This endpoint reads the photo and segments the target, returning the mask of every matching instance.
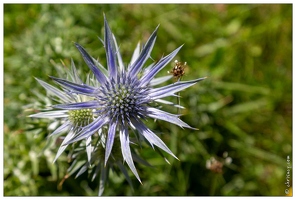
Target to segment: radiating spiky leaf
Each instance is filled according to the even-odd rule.
[[[175,93],[185,89],[195,84],[200,81],[204,80],[206,77],[202,78],[200,78],[195,80],[189,81],[182,81],[176,82],[173,84],[169,84],[171,85],[164,86],[160,88],[152,89],[150,95],[151,99],[153,99],[153,100],[175,95]]]
[[[122,154],[124,159],[125,160],[132,171],[133,173],[139,181],[141,184],[141,181],[138,174],[136,169],[134,165],[129,144],[129,136],[128,132],[127,127],[121,127],[122,129],[120,131],[120,138]]]

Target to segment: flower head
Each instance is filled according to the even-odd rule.
[[[60,126],[56,130],[52,132],[50,136],[57,135],[62,133],[68,131],[67,135],[64,139],[55,157],[54,161],[59,157],[68,146],[66,143],[72,139],[83,127],[91,123],[94,119],[95,115],[92,109],[88,108],[76,110],[60,109],[58,110],[51,107],[46,109],[46,111],[35,114],[30,115],[30,117],[39,118],[58,119]],[[74,93],[67,89],[61,90],[41,80],[36,78],[39,84],[43,86],[46,90],[49,97],[54,101],[62,103],[72,103],[88,101],[94,98],[81,94]],[[82,84],[82,81],[79,77],[74,63],[72,60],[71,65],[71,70],[66,71],[67,76],[67,80],[71,81],[76,84]],[[95,81],[88,76],[87,81],[88,85],[98,85]],[[89,160],[91,156],[91,145],[87,145],[86,147],[87,152]],[[85,141],[89,144],[90,142],[90,137]],[[60,73],[61,69],[57,68]]]
[[[181,106],[163,99],[170,96],[176,96],[177,93],[206,78],[201,78],[189,81],[179,81],[165,86],[157,87],[157,85],[173,77],[172,75],[161,77],[155,77],[167,64],[171,62],[181,48],[181,46],[166,56],[162,57],[159,61],[145,68],[144,67],[149,58],[155,42],[158,28],[151,35],[141,50],[139,43],[135,50],[129,65],[125,66],[122,60],[116,40],[109,27],[106,18],[104,18],[105,31],[103,44],[106,51],[107,69],[87,53],[85,49],[76,42],[75,45],[81,54],[85,62],[93,73],[94,79],[89,80],[84,84],[75,73],[71,75],[72,79],[65,79],[54,77],[50,77],[63,88],[63,91],[57,89],[42,81],[38,80],[39,83],[48,90],[52,92],[61,100],[60,103],[52,106],[56,110],[32,115],[32,117],[63,117],[66,122],[57,129],[54,133],[58,133],[65,128],[70,126],[70,131],[62,144],[59,154],[70,144],[76,142],[86,139],[86,147],[88,152],[88,161],[85,165],[84,170],[90,163],[97,163],[103,175],[106,171],[104,167],[116,164],[120,167],[121,171],[126,175],[126,171],[120,161],[125,161],[137,179],[141,182],[133,161],[139,161],[143,163],[131,148],[130,144],[144,141],[153,147],[156,146],[176,158],[177,158],[160,138],[144,124],[143,119],[150,118],[165,121],[179,126],[194,129],[180,119],[180,115],[169,113],[153,106],[155,102],[173,105],[180,108]],[[93,137],[97,138],[95,144],[91,143]],[[122,157],[119,159],[118,148],[121,152]],[[131,135],[131,131],[137,133]]]
[[[155,145],[175,157],[175,156],[159,137],[150,130],[141,120],[147,117],[162,120],[184,127],[192,128],[180,119],[179,115],[175,115],[150,106],[151,103],[160,99],[170,96],[174,96],[176,92],[180,91],[191,86],[204,79],[202,78],[190,81],[179,81],[173,84],[157,88],[151,87],[151,82],[157,73],[169,63],[179,51],[181,46],[168,55],[162,58],[145,72],[142,76],[139,75],[145,63],[149,57],[155,42],[158,26],[152,34],[135,60],[126,69],[123,64],[116,41],[105,18],[105,32],[104,45],[106,52],[106,56],[108,69],[107,73],[98,68],[94,60],[80,44],[75,44],[81,55],[99,83],[99,87],[95,87],[88,85],[75,83],[62,79],[52,77],[52,79],[58,83],[64,88],[69,90],[76,94],[81,94],[93,98],[93,100],[84,102],[58,104],[53,107],[60,109],[68,110],[94,109],[94,112],[97,117],[92,122],[85,126],[73,137],[66,144],[72,143],[90,137],[104,126],[108,126],[108,128],[105,151],[105,165],[110,155],[114,142],[115,136],[119,133],[122,154],[124,159],[136,177],[141,181],[134,165],[131,153],[130,142],[129,127],[138,131],[140,135],[148,141],[152,147]]]

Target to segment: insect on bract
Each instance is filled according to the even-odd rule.
[[[168,71],[168,73],[173,74],[174,77],[176,81],[180,81],[180,80],[185,73],[185,68],[187,65],[187,64],[185,61],[183,64],[177,60],[175,60],[175,65],[171,71]]]
[[[168,71],[168,73],[172,74],[176,82],[180,81],[185,73],[185,68],[187,65],[187,64],[185,61],[183,64],[177,60],[175,60],[175,65],[171,71]],[[177,96],[178,94],[177,99],[177,103],[180,107],[180,94],[178,91]],[[177,109],[177,113],[180,114],[180,110],[178,106]]]

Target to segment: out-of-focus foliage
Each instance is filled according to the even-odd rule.
[[[87,173],[74,180],[75,174],[64,180],[69,164],[65,155],[61,156],[55,164],[51,164],[59,146],[48,142],[47,135],[51,132],[46,120],[38,122],[26,117],[36,106],[39,95],[43,96],[46,92],[37,83],[34,77],[49,81],[48,75],[57,75],[52,64],[64,62],[66,66],[70,66],[70,60],[73,59],[81,73],[89,72],[73,43],[77,42],[86,47],[90,54],[105,63],[104,49],[97,37],[103,37],[103,14],[104,12],[120,46],[124,61],[128,64],[135,46],[140,39],[144,43],[159,23],[160,27],[152,58],[156,60],[185,43],[176,59],[188,64],[183,80],[188,80],[208,75],[208,79],[181,93],[181,104],[187,108],[183,113],[182,119],[192,126],[199,127],[198,131],[184,129],[159,121],[150,123],[150,127],[157,132],[180,160],[165,155],[171,164],[167,164],[159,155],[149,148],[143,148],[140,153],[153,167],[137,166],[144,185],[139,184],[131,174],[134,185],[134,193],[130,188],[123,175],[110,174],[110,181],[105,190],[105,195],[163,195],[167,196],[232,195],[285,195],[287,166],[287,157],[292,155],[292,5],[286,4],[225,5],[220,4],[162,5],[137,4],[111,5],[58,5],[38,5],[28,4],[24,5],[4,4],[4,192],[4,196],[57,195],[97,195],[98,180],[91,182]],[[232,160],[231,164],[222,166],[223,173],[216,173],[206,168],[207,161],[214,157],[223,162],[225,151]],[[173,64],[161,73],[171,70]]]

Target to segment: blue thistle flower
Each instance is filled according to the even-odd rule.
[[[66,143],[66,145],[75,142],[91,137],[95,133],[104,126],[108,126],[107,137],[105,144],[105,165],[107,164],[114,142],[117,132],[119,133],[122,155],[127,164],[137,179],[141,182],[138,174],[133,162],[130,145],[130,141],[129,127],[138,131],[141,138],[145,138],[152,147],[155,145],[176,158],[177,158],[159,137],[142,122],[142,119],[149,118],[166,121],[181,127],[192,128],[180,119],[178,115],[169,113],[156,108],[152,107],[150,103],[157,102],[167,103],[162,98],[173,96],[178,92],[191,86],[206,78],[201,78],[189,81],[179,81],[169,85],[156,88],[152,86],[153,80],[157,73],[165,67],[175,56],[181,48],[181,46],[168,55],[162,58],[147,69],[143,71],[143,66],[149,58],[155,42],[158,28],[154,31],[140,52],[132,60],[129,66],[125,68],[122,62],[121,56],[115,38],[110,29],[106,19],[104,17],[105,37],[103,42],[106,51],[106,55],[108,70],[103,70],[102,65],[94,60],[81,45],[74,43],[81,54],[84,60],[92,72],[99,83],[97,87],[84,84],[79,84],[63,79],[51,77],[54,81],[73,93],[89,96],[94,99],[90,101],[71,103],[65,103],[52,106],[57,109],[70,110],[93,109],[96,117],[92,122],[85,126]],[[142,76],[139,72],[143,72]]]
[[[178,81],[172,84],[166,86],[158,87],[156,86],[174,77],[171,75],[155,78],[158,72],[162,70],[167,64],[171,62],[182,46],[178,48],[171,53],[145,68],[144,66],[149,58],[155,42],[158,28],[157,27],[141,50],[139,43],[133,54],[131,61],[127,67],[123,63],[116,40],[109,27],[106,18],[104,18],[105,34],[103,42],[106,51],[107,65],[107,69],[96,60],[92,58],[82,46],[76,43],[75,45],[93,74],[92,77],[88,76],[85,83],[79,78],[73,60],[71,64],[71,70],[67,71],[67,78],[65,79],[54,77],[50,77],[63,88],[61,90],[41,80],[36,79],[46,90],[49,96],[55,101],[60,103],[52,106],[44,112],[30,115],[30,117],[54,119],[61,124],[51,135],[56,135],[68,131],[56,155],[55,160],[62,154],[69,144],[79,142],[78,146],[73,146],[73,153],[71,157],[73,161],[71,173],[80,168],[74,167],[79,162],[81,167],[76,176],[77,177],[91,167],[90,171],[95,170],[93,174],[93,180],[100,172],[100,177],[99,196],[104,190],[104,186],[108,178],[109,170],[116,166],[120,169],[131,186],[131,181],[123,164],[124,160],[138,180],[141,181],[134,164],[134,161],[150,166],[149,164],[140,158],[137,154],[130,146],[131,143],[139,143],[143,140],[153,147],[156,146],[163,150],[174,157],[177,158],[159,137],[143,123],[143,119],[150,118],[157,120],[162,120],[183,127],[194,129],[180,119],[180,115],[166,112],[153,106],[154,102],[172,105],[178,108],[183,108],[183,107],[163,99],[170,96],[178,96],[179,92],[206,78],[201,78],[189,81]],[[136,133],[135,138],[130,135],[131,130]],[[87,160],[84,155],[85,153],[83,149],[86,149]]]
[[[91,123],[95,118],[95,114],[91,108],[88,108],[76,110],[61,109],[57,110],[51,107],[45,109],[45,111],[30,115],[29,117],[36,118],[44,118],[53,119],[59,122],[60,126],[54,131],[49,135],[51,136],[58,135],[68,130],[68,133],[64,139],[55,157],[54,163],[58,158],[68,146],[67,142],[77,134],[81,129],[83,127]],[[67,89],[61,90],[37,78],[36,79],[39,84],[46,89],[47,93],[51,100],[62,103],[72,103],[89,101],[95,99],[91,97],[81,94],[73,93]],[[66,70],[67,79],[77,84],[83,84],[82,80],[79,77],[75,65],[73,61],[71,61],[71,70]],[[86,139],[86,150],[89,161],[90,159],[92,150],[91,141],[90,137]],[[88,85],[97,86],[97,81],[88,75],[88,76],[86,81]],[[55,66],[60,74],[65,70],[64,69],[60,69]]]

